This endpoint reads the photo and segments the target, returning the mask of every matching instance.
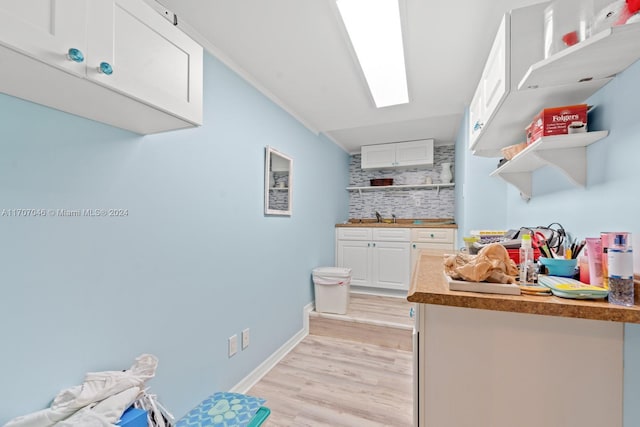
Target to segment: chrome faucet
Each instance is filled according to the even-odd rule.
[[[396,215],[394,214],[392,214],[393,223],[396,224]]]
[[[378,223],[381,223],[382,221],[382,217],[378,211],[375,211],[375,215]]]

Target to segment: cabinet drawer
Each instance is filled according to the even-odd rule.
[[[341,227],[337,229],[337,238],[340,240],[372,240],[372,228],[352,227]]]
[[[412,233],[411,240],[414,242],[424,242],[447,243],[454,243],[454,238],[455,230],[453,229],[442,228],[434,229],[422,228],[412,229]]]
[[[373,240],[380,241],[401,241],[406,242],[410,241],[410,229],[406,228],[373,228]]]
[[[421,251],[429,253],[431,255],[440,255],[449,254],[454,252],[454,248],[453,244],[445,243],[411,243],[411,251]]]

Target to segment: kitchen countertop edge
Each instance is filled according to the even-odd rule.
[[[415,268],[407,298],[410,302],[489,310],[564,317],[588,319],[640,324],[640,307],[636,296],[636,305],[630,307],[616,306],[602,300],[580,300],[560,298],[555,296],[505,295],[455,291],[450,291],[444,276],[443,265],[443,258],[423,253],[420,258]],[[636,283],[636,295],[639,288]]]
[[[447,228],[458,229],[457,225],[453,220],[449,221],[448,219],[432,220],[421,220],[421,223],[417,224],[413,222],[415,220],[400,219],[395,223],[379,223],[374,220],[363,220],[363,222],[352,222],[335,224],[335,228],[346,227],[362,227],[385,228]]]

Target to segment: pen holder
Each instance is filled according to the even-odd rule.
[[[556,259],[552,258],[540,257],[539,260],[542,264],[546,266],[548,271],[549,275],[555,276],[568,277],[573,277],[577,263],[577,259]]]

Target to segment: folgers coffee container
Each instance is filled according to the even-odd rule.
[[[587,132],[587,112],[588,108],[587,104],[574,105],[549,108],[544,109],[534,117],[532,121],[526,129],[527,143],[530,144],[541,137],[556,135],[561,135],[571,133]]]

